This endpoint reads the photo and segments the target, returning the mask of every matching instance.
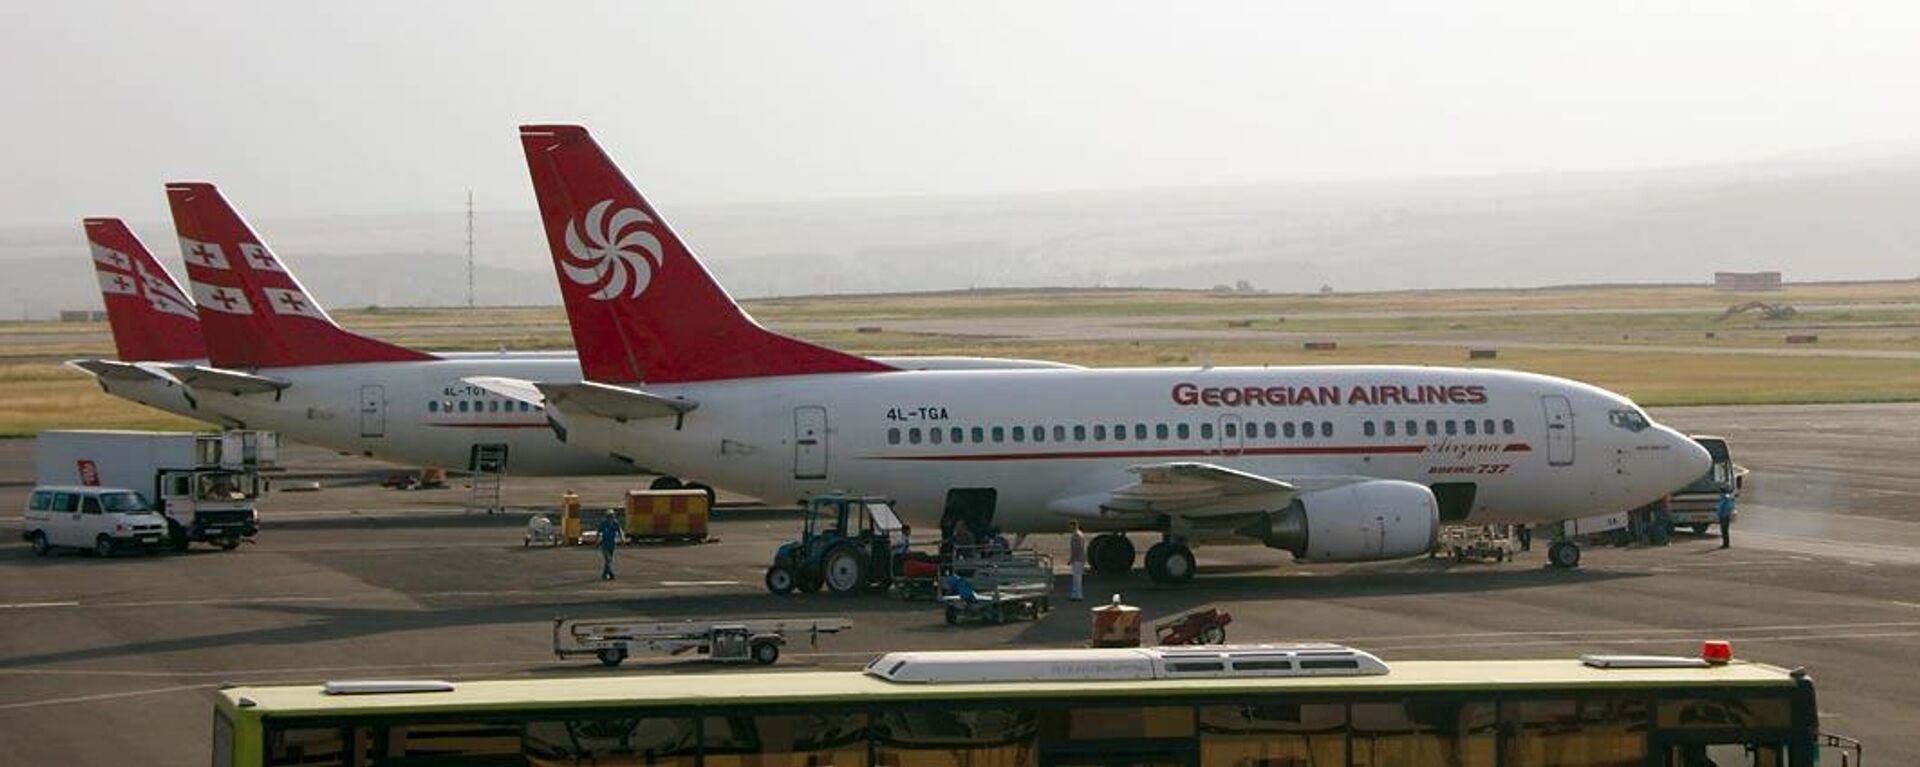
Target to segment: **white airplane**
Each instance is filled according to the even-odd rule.
[[[1252,539],[1308,562],[1398,559],[1428,552],[1440,523],[1546,523],[1638,506],[1661,497],[1705,473],[1710,457],[1686,436],[1653,422],[1626,397],[1575,381],[1521,372],[1406,366],[911,371],[785,337],[760,327],[738,307],[582,127],[527,125],[520,134],[587,382],[476,380],[484,388],[547,406],[569,443],[644,460],[651,469],[708,479],[776,502],[835,489],[892,496],[909,523],[950,528],[959,521],[1016,534],[1060,532],[1073,520],[1094,531],[1160,531],[1144,562],[1157,581],[1184,582],[1197,572],[1191,543],[1217,536]],[[1126,571],[1135,557],[1127,537],[1104,533],[1089,546],[1096,570]],[[860,559],[850,555],[826,563],[826,586],[857,588]],[[1561,567],[1578,564],[1579,548],[1559,541],[1549,555]]]
[[[106,393],[186,417],[218,424],[218,419],[198,411],[188,390],[160,368],[162,364],[200,364],[207,358],[194,305],[171,275],[119,218],[86,218],[83,225],[117,354],[117,360],[87,359],[68,361],[69,366],[91,373]]]
[[[147,314],[109,313],[116,334],[140,331],[171,342],[193,341],[193,351],[159,355],[122,349],[123,358],[169,360],[168,364],[137,366],[105,361],[77,361],[76,366],[95,373],[109,392],[222,425],[277,430],[289,439],[412,465],[472,468],[482,446],[496,446],[508,472],[523,475],[578,475],[634,472],[631,462],[566,445],[554,435],[539,407],[490,394],[461,380],[473,376],[508,376],[577,381],[580,367],[572,351],[493,353],[428,353],[383,342],[340,328],[212,184],[168,184],[169,198],[200,319],[191,319],[193,303],[170,282],[172,303],[167,323],[153,323]],[[1056,363],[984,358],[899,359],[898,364],[920,366],[1061,367]],[[144,257],[154,274],[166,275],[122,226],[117,250],[95,243],[96,265],[119,254]],[[679,478],[663,478],[658,486],[680,486]],[[109,306],[128,303],[108,294]],[[102,276],[103,291],[118,286]]]

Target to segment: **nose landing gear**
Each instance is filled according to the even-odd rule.
[[[1581,559],[1581,549],[1575,542],[1562,540],[1553,542],[1550,546],[1548,552],[1549,563],[1554,567],[1564,569],[1570,569],[1578,567]]]

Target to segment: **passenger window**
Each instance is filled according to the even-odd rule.
[[[1384,420],[1382,423],[1384,435],[1389,437],[1396,436],[1396,422],[1391,420]]]
[[[1201,439],[1206,440],[1211,440],[1215,437],[1214,432],[1213,424],[1209,423],[1201,423],[1199,427],[1199,431]]]
[[[1075,425],[1073,428],[1073,439],[1077,442],[1084,442],[1087,438],[1087,428],[1083,425]]]
[[[760,767],[766,765],[811,765],[842,767],[866,764],[868,759],[867,720],[865,714],[829,712],[815,714],[774,715],[768,714],[704,718],[701,729],[702,763],[708,767]],[[635,762],[629,753],[621,761]]]
[[[1163,440],[1169,439],[1171,433],[1168,424],[1160,423],[1155,426],[1155,435],[1156,439]]]
[[[1492,701],[1411,700],[1356,703],[1352,704],[1351,765],[1430,764],[1491,765],[1496,763],[1497,722]],[[1601,765],[1626,763],[1582,760],[1579,750],[1545,752],[1548,763],[1567,765]],[[1542,755],[1529,755],[1540,760]]]
[[[888,443],[892,445],[898,445],[901,441],[901,430],[897,427],[888,428],[887,437]]]
[[[458,412],[464,413],[469,411],[469,402],[463,400],[458,402]]]
[[[1011,436],[1013,442],[1025,442],[1025,427],[1021,426],[1011,427]]]
[[[1462,427],[1466,435],[1476,435],[1476,422],[1470,418],[1463,421]]]
[[[1494,435],[1496,431],[1494,419],[1483,419],[1483,433],[1489,435]]]
[[[1376,435],[1376,427],[1374,422],[1370,420],[1363,422],[1363,436],[1372,437]]]
[[[991,428],[991,434],[992,442],[997,443],[1003,443],[1005,440],[1005,428],[1000,426],[996,426]]]
[[[1301,433],[1304,438],[1311,438],[1315,436],[1315,424],[1309,421],[1301,423]]]
[[[961,427],[951,427],[950,432],[950,442],[954,444],[960,444],[964,442],[965,432]]]
[[[1503,764],[1518,767],[1534,765],[1599,765],[1640,764],[1645,760],[1648,717],[1647,704],[1640,699],[1595,697],[1586,699],[1513,700],[1501,704],[1500,717],[1503,727],[1509,734],[1505,739]]]
[[[1437,421],[1429,419],[1425,422],[1426,434],[1429,436],[1435,436],[1438,434]]]
[[[1278,433],[1277,423],[1269,421],[1264,423],[1263,429],[1265,438],[1271,440],[1276,438]]]
[[[1047,431],[1045,426],[1035,425],[1032,429],[1033,442],[1045,442]]]
[[[975,443],[982,443],[986,441],[984,436],[985,432],[982,427],[972,427],[971,432],[971,441]]]
[[[1096,424],[1093,428],[1094,439],[1097,441],[1107,441],[1107,427],[1103,424]]]
[[[489,400],[487,403],[489,413],[498,413],[500,408],[500,404],[498,400]]]
[[[1223,436],[1228,439],[1232,439],[1237,438],[1237,425],[1231,421],[1227,421],[1221,425]]]
[[[1135,424],[1134,429],[1134,433],[1135,439],[1143,441],[1147,439],[1147,428],[1145,424]]]
[[[1334,431],[1332,421],[1323,421],[1321,424],[1321,433],[1323,437],[1329,438],[1334,436]]]
[[[890,710],[874,715],[872,733],[873,765],[912,765],[916,767],[952,767],[1032,764],[1038,751],[1038,725],[1036,712],[1029,708],[980,709],[933,706],[909,711]],[[863,764],[865,760],[855,759],[850,764]]]
[[[1509,419],[1502,419],[1502,432],[1505,434],[1510,435],[1514,434],[1515,430],[1514,420]]]
[[[928,439],[931,444],[941,444],[943,440],[943,431],[939,428],[928,428]]]
[[[1191,438],[1191,432],[1190,425],[1186,423],[1180,423],[1176,425],[1176,433],[1178,438],[1182,440],[1186,440]]]
[[[1052,437],[1055,442],[1062,442],[1066,441],[1066,430],[1064,426],[1057,425],[1052,428]]]
[[[1200,739],[1200,765],[1344,765],[1349,763],[1346,752],[1348,715],[1344,703],[1307,703],[1296,705],[1212,705],[1199,707]],[[1435,765],[1448,763],[1445,758],[1431,760]],[[1492,764],[1491,759],[1471,764]]]
[[[919,427],[910,427],[907,433],[909,443],[917,445],[921,443],[922,439],[921,431]]]
[[[1408,436],[1418,436],[1420,432],[1418,422],[1411,419],[1405,420],[1405,434]]]
[[[439,401],[429,401],[428,407],[429,413],[435,413],[439,412]]]
[[[1124,425],[1115,425],[1112,429],[1112,434],[1115,441],[1124,441],[1126,438],[1126,429]]]
[[[1452,419],[1449,419],[1444,422],[1445,432],[1448,436],[1455,436],[1457,429],[1457,425],[1456,421]]]
[[[1283,431],[1285,438],[1292,439],[1298,437],[1298,427],[1296,423],[1292,422],[1285,422],[1283,425]]]
[[[99,500],[96,496],[88,495],[82,499],[81,508],[81,513],[86,514],[101,514],[102,510]]]

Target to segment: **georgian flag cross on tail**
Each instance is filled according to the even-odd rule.
[[[196,302],[201,309],[236,315],[253,315],[252,306],[243,290],[235,288],[208,284],[203,282],[193,281],[192,288]]]

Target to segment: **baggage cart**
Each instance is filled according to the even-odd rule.
[[[806,633],[809,643],[817,647],[818,636],[850,629],[852,625],[846,618],[771,618],[724,620],[651,621],[643,619],[554,619],[553,648],[556,656],[563,659],[592,654],[605,666],[617,666],[635,651],[681,655],[690,652],[705,656],[711,662],[773,664],[791,635]]]

